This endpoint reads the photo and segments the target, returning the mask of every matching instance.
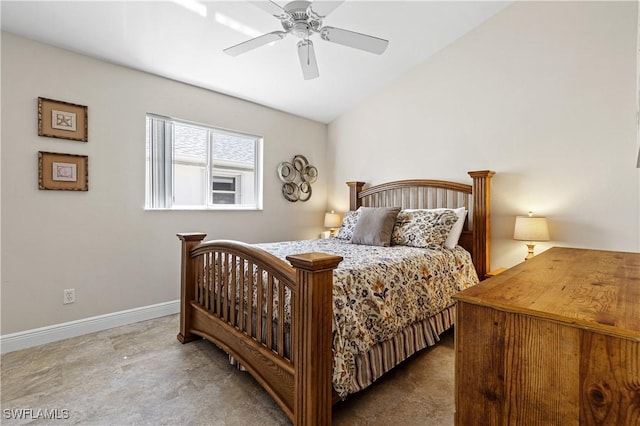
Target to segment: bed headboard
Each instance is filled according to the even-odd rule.
[[[393,206],[405,209],[414,208],[453,208],[466,207],[468,211],[464,229],[460,239],[459,244],[470,252],[479,277],[482,280],[490,269],[490,185],[491,179],[495,172],[487,170],[468,172],[472,179],[472,184],[466,184],[437,180],[403,180],[385,183],[365,188],[363,182],[346,182],[350,189],[350,209],[355,210],[361,206],[374,207]]]

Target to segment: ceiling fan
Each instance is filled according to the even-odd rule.
[[[268,1],[252,1],[252,3],[279,19],[284,31],[274,31],[240,43],[222,50],[230,56],[237,56],[264,45],[283,39],[288,33],[302,39],[296,44],[303,74],[305,80],[317,78],[319,74],[313,44],[309,37],[317,33],[322,39],[331,42],[377,54],[382,54],[388,46],[388,40],[334,27],[322,25],[323,19],[344,1],[318,1],[312,2],[299,0],[291,1],[282,7],[270,0]]]

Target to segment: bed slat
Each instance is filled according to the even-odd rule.
[[[256,281],[257,295],[257,303],[255,315],[256,317],[255,337],[258,342],[262,343],[263,334],[263,330],[262,326],[263,324],[264,302],[264,288],[263,269],[258,266],[257,273]]]
[[[273,348],[273,327],[272,325],[274,320],[273,313],[273,278],[270,272],[267,275],[267,282],[266,319],[267,320],[266,329],[267,334],[266,339],[266,346],[271,349]]]
[[[278,291],[278,319],[277,342],[277,348],[278,354],[283,358],[285,354],[284,342],[285,332],[285,313],[284,309],[285,293],[285,286],[279,282],[277,283]]]
[[[222,285],[221,296],[223,298],[222,303],[222,317],[225,322],[229,322],[229,290],[231,285],[230,281],[229,266],[229,254],[225,253],[221,256],[223,256],[223,262],[224,268],[222,272],[222,276],[221,285]]]
[[[238,263],[238,276],[243,278],[239,278],[239,298],[238,321],[238,328],[242,331],[244,331],[245,322],[244,324],[245,301],[244,299],[245,297],[245,280],[243,279],[244,275],[245,259],[240,259]]]
[[[255,285],[254,281],[253,274],[248,272],[247,275],[248,284],[247,285],[247,295],[248,299],[247,304],[247,312],[248,312],[246,320],[247,328],[246,333],[248,336],[255,337],[253,333],[252,327],[253,323],[252,319],[253,317],[253,289]],[[253,271],[254,267],[253,262],[248,262],[247,271]]]
[[[198,303],[202,305],[204,298],[204,287],[203,289],[204,281],[204,275],[202,271],[204,271],[203,256],[198,256],[196,263],[196,270],[201,272],[196,273],[196,300],[198,300]]]
[[[231,263],[231,279],[229,288],[230,294],[230,310],[229,314],[230,316],[229,321],[232,326],[236,326],[236,292],[238,286],[237,277],[237,268],[238,268],[236,255],[232,255],[230,265]]]

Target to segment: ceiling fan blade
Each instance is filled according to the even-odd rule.
[[[319,77],[319,74],[313,44],[310,40],[301,40],[297,45],[300,62],[302,69],[303,75],[305,80],[313,79]]]
[[[321,18],[325,17],[330,14],[330,13],[344,2],[344,0],[334,1],[325,1],[315,0],[308,8],[316,15]]]
[[[321,38],[327,41],[362,50],[377,54],[382,54],[386,49],[390,41],[384,39],[338,28],[326,26],[320,30]]]
[[[287,33],[282,31],[274,31],[243,42],[230,47],[223,50],[223,52],[231,56],[237,56],[244,53],[272,42],[280,40],[284,38]]]
[[[268,13],[278,18],[286,18],[288,15],[283,8],[274,2],[270,0],[266,1],[249,1],[251,3],[267,12]]]

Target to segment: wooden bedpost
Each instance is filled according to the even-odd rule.
[[[365,183],[366,182],[354,181],[346,182],[350,189],[350,198],[349,196],[350,204],[350,210],[354,211],[358,209],[361,205],[361,201],[358,196],[358,195]]]
[[[496,173],[487,169],[482,171],[472,171],[467,173],[472,177],[473,181],[473,242],[472,259],[477,271],[478,277],[481,281],[484,279],[491,266],[490,262],[491,202],[491,178]]]
[[[306,254],[291,255],[286,258],[296,270],[298,289],[294,305],[296,321],[291,344],[295,373],[294,424],[300,426],[331,425],[332,393],[332,302],[333,269],[342,261],[342,257],[321,253],[304,253]]]
[[[183,344],[202,338],[189,332],[191,328],[191,302],[195,297],[195,290],[194,261],[190,255],[191,250],[201,242],[207,235],[203,233],[180,233],[176,235],[182,242],[181,267],[181,292],[180,327],[180,331],[176,338]]]

